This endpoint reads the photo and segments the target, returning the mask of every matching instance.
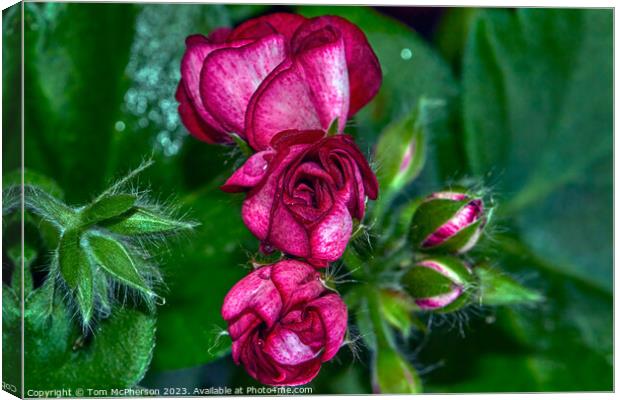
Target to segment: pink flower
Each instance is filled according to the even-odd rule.
[[[277,13],[247,21],[234,30],[218,29],[209,36],[193,35],[186,39],[187,48],[181,63],[181,79],[176,93],[181,119],[189,131],[199,139],[212,143],[231,143],[230,132],[234,132],[247,139],[255,150],[265,150],[274,134],[287,129],[328,129],[337,118],[340,132],[348,119],[375,96],[381,83],[381,70],[377,59],[363,33],[356,26],[341,18],[329,16],[307,19],[295,14]]]
[[[324,138],[324,131],[284,131],[274,138],[269,149],[256,153],[226,181],[221,189],[228,192],[249,191],[242,207],[242,217],[251,232],[263,242],[263,248],[275,247],[291,255],[305,258],[315,266],[322,267],[339,258],[344,251],[352,233],[353,219],[361,220],[364,216],[366,196],[375,200],[379,192],[377,181],[365,158],[349,135],[338,135]]]
[[[322,363],[332,359],[338,351],[343,341],[347,325],[347,309],[340,297],[323,286],[318,272],[306,263],[292,260],[285,260],[272,265],[262,267],[249,274],[235,285],[226,296],[222,309],[222,316],[227,321],[229,333],[233,342],[232,353],[235,363],[242,364],[250,375],[261,383],[269,385],[290,386],[306,384],[318,374]]]

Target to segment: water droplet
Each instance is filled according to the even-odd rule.
[[[119,132],[121,132],[125,130],[125,123],[122,121],[117,121],[115,124],[115,130]]]
[[[411,49],[407,48],[403,48],[401,51],[400,55],[403,60],[410,60],[412,57],[412,53]]]

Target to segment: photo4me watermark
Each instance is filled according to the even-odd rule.
[[[77,388],[47,389],[26,389],[26,397],[35,398],[56,398],[61,397],[65,398],[76,397],[142,397],[165,396],[201,396],[216,395],[220,396],[227,395],[308,395],[313,393],[312,387],[272,387],[254,386],[234,387],[222,386],[220,387],[196,388],[175,387],[163,388],[137,388],[115,389]]]

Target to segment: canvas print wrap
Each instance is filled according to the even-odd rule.
[[[19,397],[61,397],[355,394],[612,391],[612,141],[612,9],[374,7],[370,6],[84,3],[20,3],[3,11],[3,390]]]

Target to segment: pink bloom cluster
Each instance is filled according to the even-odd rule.
[[[225,298],[222,313],[233,341],[232,351],[234,362],[243,365],[250,375],[262,383],[272,385],[297,385],[307,383],[316,376],[322,363],[333,358],[344,340],[347,323],[347,308],[337,293],[324,287],[318,269],[341,258],[350,239],[354,221],[363,219],[367,198],[377,199],[378,185],[375,175],[351,136],[344,134],[346,121],[375,96],[381,84],[382,75],[379,63],[363,32],[355,25],[340,17],[326,16],[309,19],[295,14],[277,13],[247,21],[234,29],[220,28],[208,36],[194,35],[186,39],[186,50],[181,63],[181,78],[176,95],[182,121],[193,136],[209,143],[230,144],[234,142],[233,133],[244,139],[255,153],[221,186],[225,192],[246,192],[241,215],[249,230],[261,241],[261,250],[266,253],[277,249],[300,260],[289,259],[257,268],[234,286]]]

